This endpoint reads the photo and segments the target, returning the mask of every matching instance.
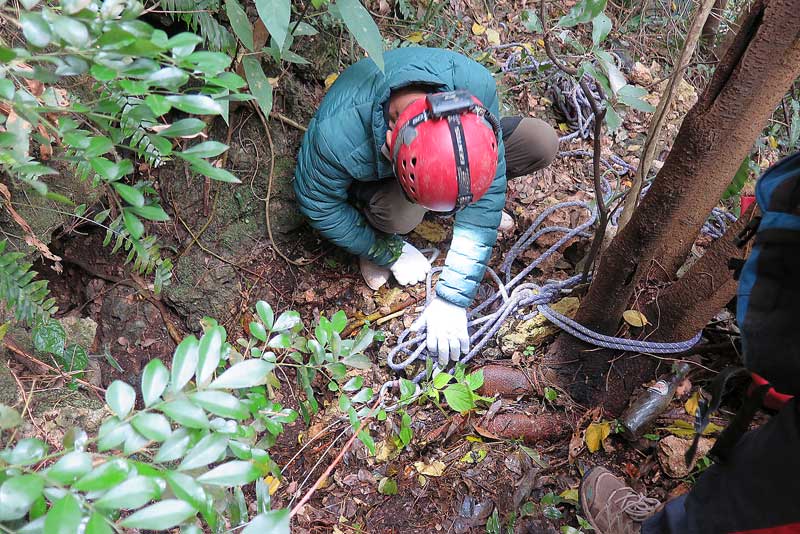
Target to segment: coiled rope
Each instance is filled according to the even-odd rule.
[[[478,292],[489,295],[467,313],[471,349],[459,359],[459,363],[466,364],[486,346],[509,318],[528,320],[540,314],[563,331],[587,343],[612,350],[658,354],[680,353],[690,349],[700,341],[701,332],[686,341],[672,342],[655,342],[610,336],[595,332],[551,308],[551,304],[570,292],[581,281],[582,275],[578,274],[563,280],[548,280],[541,284],[526,280],[529,274],[574,237],[591,237],[590,229],[597,220],[597,209],[594,203],[579,201],[567,201],[545,208],[510,249],[499,269],[505,281],[491,268],[486,269],[497,289],[483,284]],[[567,95],[554,101],[575,131],[560,138],[562,143],[578,137],[587,138],[591,132],[594,116],[585,112],[589,105],[579,86],[573,80],[568,88],[569,78],[558,78],[552,87],[554,95]],[[387,364],[394,371],[400,373],[416,362],[431,360],[434,367],[438,368],[437,358],[427,352],[425,330],[414,332],[406,328],[399,336],[396,345],[387,355]],[[513,262],[541,237],[548,234],[562,234],[560,238],[515,276],[511,271]],[[736,220],[735,216],[719,208],[715,207],[701,232],[715,240],[723,235],[729,223]],[[576,210],[587,212],[583,222],[572,228],[563,226],[543,226],[546,219],[558,210]],[[636,169],[615,154],[608,159],[600,158],[601,163],[618,178],[632,172]],[[432,277],[443,269],[438,267],[431,270],[426,280],[426,307],[433,298]],[[560,157],[581,156],[593,157],[593,153],[586,150],[569,150],[558,153]],[[413,399],[422,394],[419,385],[427,373],[424,368],[412,380],[418,387]],[[613,195],[607,180],[603,179],[604,190],[602,194],[610,200]],[[384,383],[379,392],[384,395],[387,389],[397,386],[397,380]],[[534,65],[527,65],[519,68],[534,70],[541,66],[533,60]],[[510,71],[512,54],[502,69]],[[591,90],[601,91],[592,79]],[[398,408],[398,403],[383,409],[390,410]],[[616,227],[616,215],[608,223]],[[646,195],[648,187],[641,192]]]

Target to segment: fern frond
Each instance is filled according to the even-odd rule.
[[[156,293],[160,292],[161,287],[168,284],[171,277],[172,264],[170,260],[161,258],[158,239],[153,234],[137,239],[130,235],[125,226],[121,214],[108,225],[103,246],[110,246],[113,240],[112,254],[121,250],[127,253],[125,264],[132,263],[132,269],[139,274],[149,275],[155,273],[155,287]]]
[[[154,121],[149,120],[136,115],[141,115],[140,107],[144,107],[149,112],[144,101],[136,97],[118,96],[117,103],[121,109],[119,124],[121,141],[129,140],[130,145],[136,152],[137,156],[143,158],[150,165],[155,168],[163,163],[162,154],[151,141],[146,128],[155,125]]]
[[[30,324],[38,319],[47,317],[57,310],[54,298],[48,298],[49,292],[46,280],[33,281],[37,273],[31,270],[31,263],[21,263],[25,255],[19,252],[4,252],[8,242],[4,239],[0,244],[0,301],[4,302],[7,308],[13,312],[16,319]]]
[[[199,33],[210,50],[235,54],[237,41],[231,33],[214,18],[213,14],[220,10],[222,3],[218,0],[161,0],[160,5],[173,20],[181,20],[193,31]]]
[[[208,13],[204,12],[194,14],[200,29],[200,35],[205,39],[209,49],[213,51],[225,52],[231,55],[235,54],[236,50],[236,40],[230,32]]]

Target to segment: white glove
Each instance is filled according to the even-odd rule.
[[[389,267],[391,271],[398,283],[402,285],[410,285],[415,284],[424,280],[431,268],[430,262],[421,252],[412,245],[408,243],[404,243],[400,257]]]
[[[422,314],[411,326],[411,330],[415,332],[419,331],[425,327],[427,331],[427,348],[430,354],[438,355],[439,367],[444,368],[448,364],[448,360],[458,361],[462,354],[469,353],[469,335],[467,329],[467,318],[466,309],[438,297],[435,297]]]

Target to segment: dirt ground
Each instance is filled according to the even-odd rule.
[[[256,300],[268,300],[276,311],[296,308],[308,322],[343,308],[352,322],[373,314],[388,315],[392,307],[413,297],[424,300],[424,286],[402,288],[392,283],[374,293],[362,282],[354,259],[331,247],[305,225],[293,205],[290,184],[293,160],[303,132],[274,119],[270,125],[271,141],[265,140],[264,127],[248,106],[232,110],[230,125],[213,123],[211,137],[230,139],[227,167],[244,181],[239,187],[203,182],[176,165],[140,171],[158,180],[162,203],[173,219],[150,227],[161,239],[176,265],[171,285],[158,298],[140,288],[147,281],[132,275],[121,257],[102,246],[103,232],[80,226],[52,243],[53,251],[64,258],[64,272],[58,275],[43,264],[37,265],[59,303],[59,317],[90,318],[98,326],[90,351],[97,368],[96,385],[102,387],[119,378],[137,384],[143,365],[157,356],[168,364],[178,336],[197,333],[202,316],[216,317],[234,339],[243,333]],[[649,436],[631,444],[613,433],[597,452],[570,453],[572,443],[582,446],[586,421],[553,439],[532,444],[496,439],[476,425],[480,412],[468,418],[441,411],[430,403],[410,408],[414,438],[409,447],[397,452],[391,438],[399,423],[393,415],[370,426],[380,453],[372,457],[358,440],[300,516],[293,532],[323,533],[510,532],[551,533],[568,525],[579,529],[576,491],[583,470],[598,463],[626,476],[635,487],[663,500],[687,492],[705,462],[688,473],[668,476],[658,452],[678,420],[691,421],[684,404],[713,373],[735,357],[729,314],[722,316],[710,343],[718,349],[699,354],[704,369],[694,372]],[[349,438],[349,427],[332,406],[322,410],[307,429],[300,420],[289,427],[269,453],[286,471],[272,498],[275,506],[289,506],[306,492]],[[547,170],[509,182],[506,210],[515,218],[515,230],[500,237],[490,264],[497,268],[508,250],[544,207],[567,200],[590,200],[593,194],[589,158],[559,158]],[[324,94],[323,77],[336,61],[288,77],[275,109],[305,125]],[[499,78],[510,107],[564,128],[540,82],[511,75]],[[385,365],[386,353],[421,308],[410,305],[401,315],[378,325],[387,338],[370,351],[377,365],[366,374],[366,384],[378,386],[393,376]],[[624,130],[604,140],[604,155],[616,154],[636,166],[648,116],[631,110],[624,117]],[[571,276],[589,244],[583,239],[570,243],[532,275],[535,280]],[[430,217],[408,240],[421,247],[446,248],[451,221]],[[493,343],[475,361],[476,366],[498,359],[517,367],[533,364],[547,343],[530,353],[524,345],[506,352]],[[503,400],[501,410],[534,414],[563,410],[568,403],[523,395]],[[657,100],[662,67],[643,58],[628,70]],[[268,239],[264,217],[266,193],[271,173],[274,184],[269,207],[276,244],[287,257],[313,259],[310,265],[298,267],[283,260]],[[687,82],[666,131],[668,139],[676,133],[681,118],[696,99],[696,89]],[[554,241],[546,236],[520,259],[529,262]],[[383,495],[378,482],[388,476],[397,481],[397,495]],[[278,391],[279,400],[286,406],[297,407],[294,391],[287,387]],[[558,213],[549,223],[574,225],[576,214]],[[576,140],[563,145],[561,150],[590,149],[588,141]],[[511,20],[511,13],[497,13],[494,20],[479,19],[488,26]],[[502,36],[508,42],[529,38],[512,29]],[[507,57],[508,51],[493,50],[492,61],[500,65]],[[296,382],[290,372],[281,378],[287,385]],[[489,48],[484,38],[472,36],[477,45]],[[13,361],[10,366],[24,377],[26,371]],[[465,32],[473,20],[462,20]],[[657,159],[669,148],[668,140]]]

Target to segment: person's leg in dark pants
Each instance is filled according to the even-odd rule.
[[[398,180],[391,178],[382,181],[369,184],[363,194],[363,212],[372,227],[387,234],[408,234],[418,225],[422,222],[427,209],[410,201],[405,195]]]
[[[516,117],[505,117],[500,120],[505,148],[506,174],[509,179],[533,173],[551,164],[557,155],[559,144],[558,136],[552,127],[544,121],[535,118],[514,116]]]

